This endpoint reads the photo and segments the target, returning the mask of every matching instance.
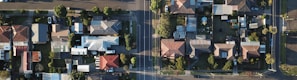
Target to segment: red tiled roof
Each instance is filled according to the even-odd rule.
[[[185,52],[185,45],[184,43],[186,42],[182,41],[176,41],[173,39],[162,39],[161,42],[161,56],[163,57],[174,58],[176,54],[178,56],[183,56]]]
[[[28,32],[29,28],[26,26],[18,25],[14,25],[12,28],[13,31],[15,31],[11,34],[15,34],[13,36],[13,40],[16,41],[27,41],[28,39]],[[10,26],[0,26],[0,42],[9,42],[9,37],[11,33]]]
[[[104,70],[108,70],[110,68],[118,68],[119,66],[118,67],[119,63],[119,58],[118,57],[120,56],[116,55],[107,55],[103,56],[100,56],[100,69]]]
[[[258,51],[260,46],[240,46],[242,47],[242,51],[243,59],[247,59],[249,54],[249,56],[259,57],[260,55]]]
[[[41,55],[40,51],[32,51],[32,62],[40,62],[41,60]]]

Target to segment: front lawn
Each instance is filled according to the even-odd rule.
[[[38,63],[41,63],[43,65],[45,73],[46,72],[48,72],[49,68],[48,67],[48,63],[50,62],[49,55],[50,51],[51,53],[51,45],[49,41],[48,43],[44,44],[42,44],[34,45],[34,50],[39,51],[41,51],[41,55],[42,57],[40,62]]]
[[[281,14],[286,14],[287,12],[287,0],[281,0]]]
[[[28,17],[26,16],[11,16],[9,20],[10,21],[11,21],[13,25],[18,25],[29,24],[24,22],[26,22],[27,19],[28,21]],[[30,24],[31,24],[31,23],[30,22]]]
[[[297,76],[297,66],[290,65],[282,64],[280,67],[281,70],[284,74],[285,72],[285,75],[293,76]]]
[[[204,53],[205,54],[200,54],[199,57],[198,62],[195,66],[195,67],[192,68],[195,70],[218,70],[222,69],[225,64],[227,61],[226,59],[214,59],[214,63],[217,63],[218,64],[216,68],[214,69],[212,65],[208,63],[208,58],[210,54]]]

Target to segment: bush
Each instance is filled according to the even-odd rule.
[[[230,69],[232,65],[232,61],[228,60],[225,64],[222,69],[223,70],[225,71],[230,70]]]
[[[129,66],[128,65],[124,65],[123,68],[123,69],[127,71],[128,69],[129,71]]]
[[[249,35],[248,37],[250,41],[259,41],[259,37],[258,37],[256,32],[252,32],[254,33],[251,33],[250,37]]]
[[[208,58],[208,62],[210,65],[214,65],[214,58],[213,54],[210,54]]]
[[[38,10],[35,10],[35,14],[40,14],[40,10],[36,9]]]
[[[73,22],[72,24],[72,17],[67,17],[67,26],[72,26]]]
[[[184,70],[184,62],[185,64],[183,57],[181,57],[183,56],[179,57],[176,59],[177,63],[176,61],[176,66],[177,70]]]
[[[36,17],[34,21],[37,23],[39,23],[40,22],[42,18],[38,17],[37,19]]]
[[[54,9],[54,14],[59,18],[66,17],[67,13],[67,11],[64,5],[57,5],[59,6],[55,6]]]
[[[275,27],[269,26],[269,32],[273,34],[276,34],[277,32],[277,28]]]
[[[243,60],[243,57],[241,55],[240,58],[239,56],[237,60],[239,64],[242,64]]]
[[[135,66],[136,62],[136,57],[132,57],[131,60],[130,60],[132,65]]]
[[[266,35],[269,30],[265,27],[262,29],[262,34]]]
[[[267,64],[273,64],[275,61],[273,57],[272,57],[270,53],[266,53],[266,57],[265,60]]]
[[[130,41],[131,43],[130,36],[129,34],[125,34],[124,36],[126,45],[126,50],[130,51],[132,49],[131,46]]]
[[[112,9],[108,7],[104,7],[104,11],[103,12],[106,16],[110,16],[112,11]]]
[[[75,35],[76,34],[72,33],[68,35],[68,46],[71,48],[74,44],[75,43],[73,39],[73,38]]]
[[[8,78],[10,76],[8,71],[0,71],[0,78],[4,80],[6,80],[6,78]]]
[[[95,5],[92,9],[92,12],[96,14],[97,16],[100,12],[100,9],[96,6]]]
[[[121,53],[120,55],[120,59],[122,64],[127,64],[127,58],[125,54]]]

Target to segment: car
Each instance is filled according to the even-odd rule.
[[[50,17],[48,17],[48,24],[52,24],[52,18]]]

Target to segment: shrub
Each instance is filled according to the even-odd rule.
[[[125,54],[121,53],[120,55],[120,59],[122,64],[126,64],[127,62],[127,58]]]
[[[210,65],[214,65],[214,58],[213,54],[210,54],[208,58],[208,62]]]
[[[60,18],[65,17],[66,17],[67,13],[67,11],[64,5],[59,5],[54,7],[54,12],[56,16]]]
[[[136,57],[132,57],[131,60],[130,60],[132,65],[135,66],[136,62]]]
[[[225,71],[230,70],[230,69],[232,65],[232,60],[231,62],[230,60],[226,62],[222,69],[223,70]]]
[[[266,53],[266,57],[265,60],[267,64],[273,64],[275,61],[273,57],[272,57],[270,53]]]
[[[176,66],[177,70],[184,70],[184,62],[185,64],[183,57],[181,57],[183,56],[179,57],[176,59],[177,63],[176,61]]]

